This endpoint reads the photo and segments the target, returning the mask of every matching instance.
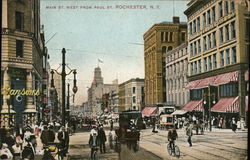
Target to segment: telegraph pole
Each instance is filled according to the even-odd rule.
[[[62,125],[65,126],[65,94],[66,96],[65,91],[65,79],[66,75],[65,66],[66,65],[65,62],[65,54],[66,52],[64,47],[62,50],[62,70],[61,74],[62,82]]]
[[[69,102],[70,98],[70,94],[69,89],[70,91],[69,87],[70,89],[70,85],[68,82],[67,87],[67,110],[66,108],[67,114],[67,120],[69,121],[70,114],[68,113],[70,113],[69,109],[70,103],[69,105],[70,101]]]

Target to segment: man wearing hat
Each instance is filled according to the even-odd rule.
[[[33,160],[35,159],[35,155],[36,151],[35,150],[36,144],[37,144],[35,135],[30,135],[28,139],[27,139],[28,141],[26,146],[25,146],[23,151],[22,152],[22,159],[25,160]]]

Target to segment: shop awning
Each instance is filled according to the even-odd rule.
[[[157,107],[145,107],[141,112],[143,116],[152,116],[156,114],[157,112]]]
[[[245,104],[246,112],[248,112],[248,102],[249,104],[248,100],[248,96],[246,96],[245,100]]]
[[[248,69],[245,73],[245,81],[249,81],[249,71]]]
[[[221,98],[211,109],[211,111],[216,112],[234,113],[239,112],[239,98],[237,95],[237,97]]]
[[[211,85],[215,85],[215,86],[217,85],[226,84],[230,82],[233,82],[238,81],[238,71],[233,71],[235,72],[232,72],[221,74],[218,75],[205,78],[192,81],[189,82],[185,88],[186,89],[196,89],[201,88],[208,87],[209,83]]]
[[[178,110],[174,111],[171,115],[182,115],[188,112],[185,110]]]
[[[231,72],[223,74],[217,75],[216,79],[215,80],[215,81],[211,84],[216,85],[226,84],[230,82],[234,82],[238,81],[238,71],[233,71],[235,72]]]
[[[201,111],[202,113],[203,109],[203,100],[193,100],[195,101],[190,101],[182,108],[181,109],[181,110],[190,111]]]

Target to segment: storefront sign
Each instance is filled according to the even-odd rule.
[[[4,88],[2,90],[2,94],[5,95],[28,95],[35,96],[40,95],[40,91],[39,89],[35,90],[29,89],[21,89],[23,90],[19,89],[12,89],[8,86],[4,86]]]

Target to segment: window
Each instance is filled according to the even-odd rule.
[[[23,45],[24,41],[20,40],[16,40],[16,57],[23,57]]]
[[[141,90],[141,94],[144,94],[144,87],[142,85]]]
[[[24,18],[23,13],[18,11],[16,11],[15,14],[15,21],[16,29],[21,30],[23,30]]]
[[[223,17],[223,10],[222,6],[222,2],[223,1],[219,2],[219,18]]]
[[[193,44],[191,42],[190,47],[190,56],[193,56]]]
[[[195,60],[194,65],[194,72],[196,75],[197,71],[197,62]]]
[[[213,47],[216,47],[216,31],[212,33],[213,35]]]
[[[228,1],[226,0],[227,1],[223,1],[225,2],[224,5],[225,10],[225,14],[226,16],[229,12]]]
[[[208,38],[208,49],[212,48],[211,43],[211,35],[209,33]]]
[[[196,30],[196,20],[194,20],[193,23],[193,31],[195,34]]]
[[[208,24],[211,24],[211,19],[210,10],[207,11]]]
[[[228,49],[226,49],[226,65],[229,65],[230,63],[230,50]]]
[[[212,22],[215,22],[216,20],[216,14],[215,7],[216,6],[212,7]]]
[[[224,65],[224,51],[221,51],[220,54],[220,66],[223,67]]]
[[[208,69],[211,70],[212,68],[212,63],[211,56],[209,56],[208,59]]]
[[[232,0],[231,3],[231,11],[233,12],[235,9],[235,4],[234,0]]]
[[[237,61],[236,49],[235,45],[233,48],[232,46],[232,64],[235,64]],[[248,52],[247,51],[247,53],[248,53]]]
[[[235,22],[233,22],[235,21],[231,22],[231,35],[232,37],[231,36],[232,39],[236,38],[236,33],[235,26]]]
[[[203,27],[207,26],[206,25],[206,13],[203,13]]]
[[[216,69],[217,67],[217,63],[216,54],[213,54],[213,68]]]
[[[196,41],[194,43],[194,55],[198,54],[197,53],[197,50]]]
[[[197,29],[199,33],[200,30],[200,17],[198,17],[197,20]]]
[[[173,40],[173,32],[170,32],[170,42],[174,41]]]
[[[166,46],[163,46],[162,48],[162,52],[163,54],[166,53]]]
[[[186,34],[187,33],[183,32],[181,34],[181,40],[184,41],[185,41],[186,37],[185,39],[186,35]]]
[[[206,36],[203,38],[203,50],[206,51],[207,49],[207,47]]]
[[[161,32],[161,40],[163,43],[164,37],[164,32]]]
[[[136,98],[137,97],[133,96],[133,103],[136,103]]]
[[[201,71],[201,60],[198,60],[198,71],[196,72],[200,73]]]
[[[170,46],[168,47],[168,51],[170,51],[174,48],[171,46]]]
[[[168,32],[165,32],[165,41],[168,41]]]
[[[198,41],[198,53],[202,52],[201,51],[200,40],[200,39]]]
[[[249,34],[250,28],[249,30],[250,23],[250,19],[246,19],[246,26],[245,24],[246,32],[246,37],[249,38]]]
[[[193,74],[193,63],[192,62],[190,63],[191,75]]]
[[[227,42],[229,39],[229,25],[226,25],[225,28],[225,38]]]
[[[192,32],[192,22],[190,22],[189,27],[189,33],[191,36]]]
[[[133,94],[135,94],[136,88],[137,87],[134,87],[132,88],[133,92],[132,90]]]
[[[220,93],[220,97],[233,97],[237,96],[238,92],[238,88],[237,85],[238,87],[237,83],[231,83],[227,84],[221,85],[219,87]]]
[[[204,60],[204,71],[207,71],[207,57],[205,57]]]
[[[194,89],[190,90],[190,98],[191,100],[195,100],[202,99],[202,95],[203,97],[202,93],[202,89]]]
[[[220,43],[223,43],[224,41],[223,32],[223,28],[221,28],[219,29],[220,33]]]

